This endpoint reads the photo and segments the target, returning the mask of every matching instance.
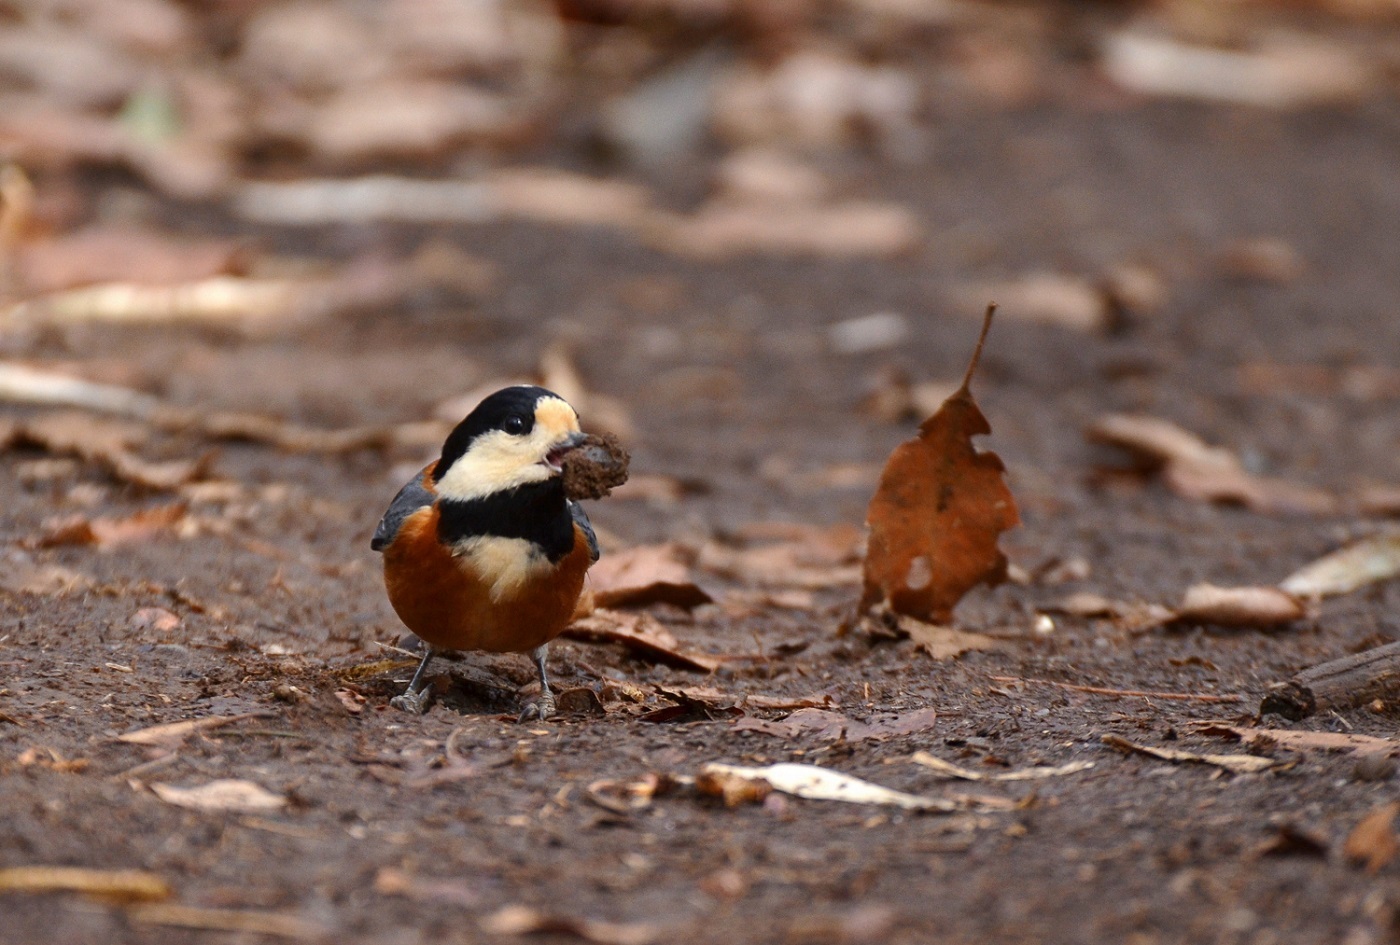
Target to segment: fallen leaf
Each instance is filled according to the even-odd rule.
[[[158,607],[145,607],[139,609],[132,614],[127,623],[128,628],[136,632],[152,631],[158,633],[170,633],[179,629],[182,623],[181,619],[175,614],[168,610]]]
[[[1195,500],[1239,504],[1263,513],[1324,514],[1335,509],[1337,502],[1335,497],[1321,490],[1247,472],[1237,457],[1223,448],[1211,447],[1198,437],[1170,421],[1142,415],[1110,414],[1097,419],[1085,432],[1088,439],[1124,449],[1144,460],[1150,470],[1160,469],[1167,486],[1182,497]]]
[[[152,396],[127,388],[109,384],[99,384],[51,371],[13,363],[0,364],[0,401],[48,406],[75,407],[128,416],[145,416],[157,407],[159,401]]]
[[[1276,108],[1287,108],[1355,100],[1374,84],[1376,69],[1348,47],[1326,39],[1296,35],[1273,35],[1250,50],[1226,50],[1184,43],[1174,39],[1131,29],[1109,34],[1103,50],[1103,67],[1110,78],[1122,87],[1135,92]]]
[[[1289,750],[1310,750],[1354,752],[1361,755],[1387,755],[1400,753],[1400,741],[1352,733],[1320,732],[1299,730],[1267,729],[1235,726],[1217,722],[1202,722],[1197,729],[1197,733],[1236,740],[1252,747],[1277,747]]]
[[[688,609],[712,602],[713,598],[692,580],[686,552],[676,542],[643,546],[603,556],[589,571],[587,575],[598,607],[617,608],[664,603]]]
[[[958,766],[920,750],[910,757],[910,761],[949,777],[975,781],[992,781],[1007,782],[1033,780],[1061,776],[1079,772],[1094,767],[1094,761],[1077,761],[1054,767],[1042,766],[1014,771],[989,773],[976,771]]]
[[[924,234],[916,216],[902,205],[862,200],[848,200],[827,205],[810,205],[787,208],[779,214],[766,206],[735,202],[722,198],[705,205],[690,216],[655,213],[646,231],[649,241],[658,248],[683,258],[713,261],[748,254],[841,259],[859,257],[887,257],[906,254],[917,247]]]
[[[1174,621],[1225,626],[1266,628],[1299,620],[1307,616],[1307,610],[1301,601],[1288,592],[1275,587],[1218,587],[1205,582],[1188,588],[1174,616]]]
[[[53,748],[36,746],[24,750],[15,760],[22,768],[34,766],[63,773],[79,773],[90,767],[91,762],[87,759],[67,759]]]
[[[832,800],[854,803],[893,806],[903,809],[947,813],[968,809],[991,810],[1011,810],[1017,803],[1000,798],[980,796],[951,799],[920,796],[890,789],[832,770],[805,764],[783,763],[762,767],[747,767],[716,763],[704,765],[696,788],[703,790],[704,779],[737,779],[741,782],[763,782],[775,791],[811,800]]]
[[[573,936],[598,945],[649,945],[667,934],[666,929],[654,924],[612,922],[548,913],[528,907],[518,905],[505,907],[479,921],[481,929],[490,935],[513,935],[548,934]]]
[[[1225,246],[1220,255],[1220,265],[1225,274],[1236,278],[1283,285],[1296,281],[1303,273],[1306,267],[1302,257],[1290,244],[1279,238],[1262,237],[1258,238],[1236,240]]]
[[[189,736],[197,732],[213,730],[237,722],[252,718],[267,718],[275,713],[260,711],[223,716],[215,716],[192,720],[161,724],[140,729],[117,736],[117,740],[124,743],[169,748],[175,747],[187,740]]]
[[[767,587],[821,590],[851,585],[859,580],[859,567],[855,564],[859,534],[848,526],[805,532],[797,539],[761,543],[747,547],[737,547],[718,541],[707,542],[700,550],[696,559],[696,567],[747,584]]]
[[[174,530],[185,518],[187,506],[183,501],[144,510],[122,518],[96,517],[71,519],[50,529],[38,542],[43,548],[67,545],[90,545],[102,550],[153,539]]]
[[[331,935],[331,930],[321,923],[288,913],[257,910],[223,909],[161,904],[137,906],[126,911],[126,918],[133,923],[203,930],[233,932],[302,940],[322,941]]]
[[[19,278],[28,293],[38,294],[64,290],[90,284],[120,281],[141,285],[172,285],[223,275],[237,274],[244,269],[243,252],[237,244],[227,241],[169,237],[146,230],[125,226],[112,227],[94,227],[27,245],[17,254],[16,265]]]
[[[1114,735],[1103,735],[1101,739],[1103,743],[1128,754],[1136,753],[1172,762],[1205,764],[1215,766],[1236,773],[1254,773],[1280,766],[1279,761],[1254,755],[1232,755],[1198,754],[1180,750],[1156,748],[1140,745]]]
[[[10,549],[0,557],[0,589],[13,594],[31,594],[41,596],[59,596],[86,589],[94,585],[93,579],[82,573],[57,565],[41,565],[36,563],[25,553],[19,549]]]
[[[998,640],[986,635],[928,623],[909,618],[897,619],[897,626],[907,634],[916,647],[926,653],[935,660],[954,659],[969,651],[994,649],[1001,645]]]
[[[373,890],[381,895],[402,897],[418,902],[439,903],[467,909],[478,907],[483,899],[482,893],[472,885],[472,881],[467,879],[449,879],[434,875],[412,874],[394,867],[383,867],[376,872],[373,882]]]
[[[807,696],[787,697],[740,693],[728,693],[706,687],[682,687],[673,689],[660,689],[661,694],[669,696],[673,693],[691,701],[703,703],[717,709],[734,707],[767,711],[791,711],[800,709],[829,707],[838,703],[831,694],[819,694]]]
[[[347,688],[336,689],[333,694],[350,715],[360,715],[367,701],[366,697],[355,691]]]
[[[1052,272],[1034,272],[1011,281],[984,284],[963,289],[958,296],[963,305],[974,309],[980,299],[995,298],[1002,317],[1034,324],[1054,325],[1080,331],[1099,333],[1107,331],[1113,325],[1113,315],[1109,298],[1101,286],[1084,277]]]
[[[37,447],[57,455],[72,455],[102,468],[115,478],[149,489],[167,491],[175,489],[205,474],[213,457],[165,462],[148,462],[133,452],[132,448],[148,439],[149,431],[139,424],[65,411],[32,417],[14,426],[6,438],[6,444]],[[150,404],[139,400],[130,406]]]
[[[1400,812],[1400,802],[1389,802],[1378,807],[1366,815],[1349,834],[1342,849],[1347,858],[1359,864],[1364,863],[1368,873],[1374,874],[1393,860],[1400,851],[1400,842],[1397,838],[1394,828],[1395,819]]]
[[[74,892],[110,900],[126,902],[156,901],[168,898],[173,893],[168,883],[159,875],[148,871],[129,869],[108,870],[58,866],[20,866],[0,869],[0,892],[15,893],[33,893]]]
[[[1256,849],[1255,854],[1259,856],[1305,856],[1326,859],[1330,845],[1326,836],[1292,823],[1278,824],[1275,834]]]
[[[640,656],[688,669],[711,673],[719,667],[720,661],[714,656],[681,649],[679,642],[659,621],[645,613],[625,613],[600,609],[585,619],[574,621],[564,632],[565,637],[583,641],[621,644]]]
[[[897,447],[886,466],[866,517],[870,530],[860,610],[865,611],[884,601],[891,611],[931,623],[948,623],[959,600],[976,584],[1000,582],[1006,575],[1007,559],[997,546],[999,534],[1020,522],[1016,504],[1003,478],[1004,465],[994,453],[977,451],[971,438],[990,432],[990,426],[973,399],[969,389],[996,306],[988,307],[976,348],[960,388],[920,428],[920,436]]]
[[[1389,533],[1371,537],[1327,555],[1300,569],[1280,583],[1280,588],[1287,593],[1306,598],[1318,598],[1348,593],[1366,585],[1392,579],[1400,575],[1400,534]]]
[[[843,740],[851,743],[885,739],[924,732],[934,727],[938,717],[935,709],[921,709],[888,718],[862,722],[822,708],[803,708],[778,722],[747,717],[738,720],[729,728],[733,732],[752,732],[790,739],[811,735],[824,740]]]
[[[268,791],[255,783],[246,780],[220,779],[196,786],[184,787],[162,783],[153,783],[148,786],[160,799],[173,805],[200,811],[220,811],[238,813],[253,813],[279,809],[287,805],[287,798]]]

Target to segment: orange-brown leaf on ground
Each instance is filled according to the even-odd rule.
[[[148,540],[160,534],[172,531],[185,519],[187,507],[183,501],[140,511],[129,516],[120,518],[95,517],[90,519],[81,517],[56,525],[39,542],[46,547],[69,545],[91,545],[101,549]]]
[[[1016,503],[1004,479],[1004,465],[995,453],[977,450],[971,439],[992,432],[989,424],[974,400],[969,387],[996,307],[987,308],[981,335],[962,385],[921,426],[919,436],[898,446],[887,463],[867,514],[870,535],[864,570],[863,612],[885,601],[892,611],[932,623],[948,622],[958,601],[973,587],[981,583],[998,584],[1006,575],[1007,559],[998,546],[999,534],[1020,522]]]
[[[710,602],[714,599],[693,581],[686,553],[674,542],[639,547],[602,557],[588,572],[597,606],[608,608],[643,606],[655,603],[666,603],[688,609]]]

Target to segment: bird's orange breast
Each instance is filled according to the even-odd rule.
[[[507,652],[531,650],[557,637],[569,622],[581,593],[591,558],[586,538],[575,525],[573,550],[558,562],[550,562],[533,546],[524,540],[487,537],[474,538],[451,547],[438,540],[438,509],[431,505],[414,512],[403,523],[391,544],[384,549],[385,582],[391,604],[405,625],[428,644],[442,648]]]

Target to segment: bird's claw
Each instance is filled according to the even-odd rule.
[[[392,698],[389,703],[392,707],[413,715],[423,715],[427,709],[430,701],[431,687],[425,687],[416,691],[412,690],[407,691],[400,695]]]
[[[519,722],[536,721],[545,721],[554,715],[557,707],[553,693],[546,689],[537,697],[526,704],[518,719]]]

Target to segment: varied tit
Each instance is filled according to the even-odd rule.
[[[566,496],[561,475],[564,457],[585,442],[575,410],[559,396],[537,386],[518,386],[502,389],[483,400],[447,437],[440,456],[400,489],[375,531],[370,547],[382,553],[389,601],[404,624],[426,644],[426,652],[406,692],[390,701],[395,707],[419,714],[426,708],[429,690],[421,682],[436,649],[530,652],[538,671],[542,693],[523,712],[520,719],[547,718],[556,707],[546,674],[546,647],[570,622],[584,586],[586,571],[599,556],[596,536],[582,508]]]

